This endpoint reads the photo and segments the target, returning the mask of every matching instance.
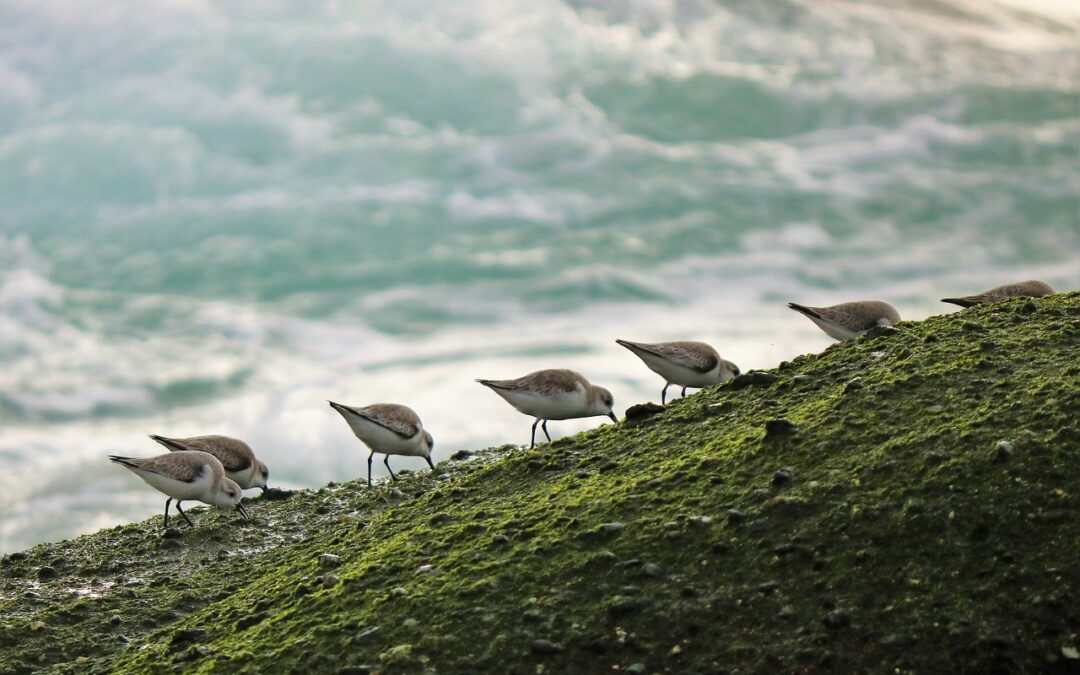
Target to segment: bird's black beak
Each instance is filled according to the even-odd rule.
[[[248,512],[244,508],[242,504],[238,503],[235,509],[240,512],[244,519],[250,519]]]
[[[609,412],[608,415],[613,422],[617,424],[618,423],[618,419],[613,412]]]
[[[270,488],[266,485],[262,485],[264,486],[260,486],[261,491],[261,495],[265,495],[269,489]]]
[[[435,466],[430,456],[425,457],[425,458],[430,467],[433,473],[435,470]]]

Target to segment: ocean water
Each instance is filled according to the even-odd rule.
[[[436,460],[460,448],[527,442],[530,422],[472,379],[512,377],[540,367],[572,367],[614,391],[617,410],[659,396],[661,381],[613,340],[706,339],[745,370],[822,349],[832,341],[783,303],[823,304],[866,297],[889,300],[909,319],[955,310],[936,299],[1020,279],[1041,278],[1062,289],[1080,288],[1080,9],[1075,2],[997,3],[987,0],[844,1],[478,0],[363,2],[160,0],[4,0],[0,10],[0,553],[159,513],[163,498],[104,456],[157,454],[147,434],[225,433],[248,439],[281,487],[313,486],[363,475],[366,453],[325,399],[361,404],[391,400],[415,407],[436,439]],[[549,425],[559,436],[604,423],[599,419]],[[421,469],[421,460],[397,459],[394,467]]]

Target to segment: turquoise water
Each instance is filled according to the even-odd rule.
[[[224,433],[247,438],[269,465],[279,487],[313,486],[362,475],[366,454],[325,400],[403,402],[417,410],[435,437],[437,460],[459,448],[527,441],[530,422],[472,379],[511,377],[542,367],[573,367],[614,391],[617,410],[659,395],[660,380],[613,340],[702,339],[744,368],[767,367],[831,341],[783,304],[789,299],[818,305],[863,297],[889,300],[909,319],[952,310],[936,300],[1015,280],[1041,278],[1062,289],[1080,288],[1080,9],[1052,2],[1035,12],[981,0],[903,2],[574,2],[457,0],[445,2],[266,2],[244,9],[227,2],[7,1],[0,9],[0,552],[156,514],[163,501],[141,481],[103,460],[106,453],[157,454],[146,434]],[[591,420],[550,425],[560,435],[602,423]],[[395,467],[421,469],[423,461],[398,458]]]

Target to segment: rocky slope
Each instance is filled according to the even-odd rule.
[[[525,451],[509,447],[479,452],[370,490],[358,481],[251,501],[252,521],[195,509],[197,527],[161,534],[159,518],[3,557],[0,561],[0,672],[683,673],[746,672],[1075,672],[1080,665],[1080,514],[1080,293],[1035,300],[1020,299],[908,323],[878,336],[860,338],[677,401],[665,410]]]

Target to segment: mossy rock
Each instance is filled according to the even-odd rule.
[[[253,672],[611,673],[632,667],[631,672],[1074,672],[1078,647],[1080,558],[1080,293],[1021,299],[901,324],[895,332],[852,340],[786,363],[753,387],[720,386],[677,401],[644,424],[607,426],[528,451],[503,446],[439,465],[444,480],[422,471],[370,490],[359,480],[251,504],[252,521],[193,509],[196,525],[162,548],[159,518],[33,549],[0,559],[0,673]],[[335,555],[332,584],[318,562],[321,554]],[[766,434],[768,422],[783,419],[794,433]]]

